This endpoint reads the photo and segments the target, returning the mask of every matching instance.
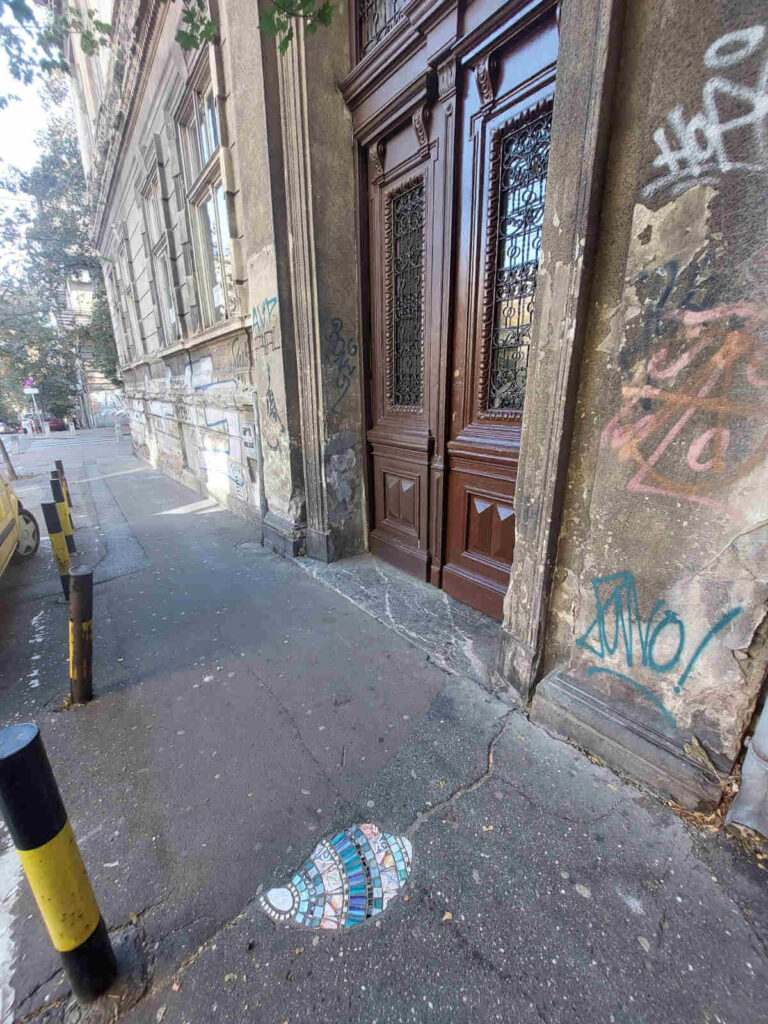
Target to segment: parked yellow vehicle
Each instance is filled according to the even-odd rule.
[[[22,506],[9,483],[0,476],[0,576],[4,572],[10,561],[23,562],[33,557],[38,550],[40,542],[40,531],[36,520],[30,511]]]

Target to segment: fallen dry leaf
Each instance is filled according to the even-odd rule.
[[[450,912],[446,911],[442,919],[441,923],[448,921],[453,920],[453,914]]]
[[[166,1010],[166,1005],[162,1005],[158,1010],[156,1014],[156,1021],[161,1022],[165,1016]]]
[[[295,948],[295,955],[299,955],[303,953],[303,947],[299,946]]]
[[[494,825],[490,824],[492,825],[482,826],[482,831],[485,832],[493,831],[494,829]]]

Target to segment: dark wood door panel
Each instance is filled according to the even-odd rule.
[[[499,460],[490,467],[487,461],[451,457],[448,479],[448,502],[449,514],[446,537],[446,560],[443,570],[443,587],[453,596],[476,607],[495,618],[501,618],[503,599],[507,588],[514,550],[515,534],[514,493],[517,460]]]
[[[426,536],[427,532],[427,493],[428,465],[426,453],[399,451],[389,448],[380,449],[374,444],[373,455],[375,522],[371,537],[371,549],[373,553],[397,565],[406,571],[427,580],[429,565]]]

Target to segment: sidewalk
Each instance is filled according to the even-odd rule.
[[[765,872],[731,839],[694,833],[668,808],[542,731],[466,677],[437,666],[433,657],[292,562],[279,560],[254,543],[249,525],[132,458],[129,446],[104,443],[22,455],[13,461],[24,475],[63,456],[75,500],[78,548],[97,565],[93,705],[59,713],[66,688],[66,611],[46,546],[29,574],[0,579],[0,723],[31,719],[39,723],[108,926],[119,945],[139,950],[145,974],[83,1014],[73,1006],[12,849],[0,854],[0,959],[14,1003],[7,1020],[175,1022],[510,1021],[723,1022],[741,1024],[764,1021],[768,979],[768,897]],[[257,892],[288,880],[319,839],[366,820],[412,840],[415,868],[404,891],[376,921],[337,935],[275,924],[256,909]],[[31,492],[44,477],[20,481]]]

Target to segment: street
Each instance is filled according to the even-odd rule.
[[[125,967],[127,981],[88,1010],[75,1006],[6,833],[0,842],[0,1022],[124,1019],[128,1022],[367,1022],[454,1021],[756,1024],[764,1020],[768,976],[768,892],[763,862],[726,835],[699,831],[665,804],[529,722],[521,706],[494,698],[458,659],[441,659],[416,639],[337,592],[296,561],[278,558],[255,542],[250,524],[140,462],[111,429],[22,440],[15,489],[40,522],[53,460],[62,458],[73,498],[77,560],[94,567],[94,702],[67,710],[67,612],[46,536],[34,561],[10,568],[0,582],[0,723],[38,722],[105,921]],[[320,839],[368,821],[413,844],[413,867],[407,883],[375,920],[336,934],[272,920],[260,910],[258,894],[289,881]],[[412,592],[428,631],[430,587],[413,581]],[[462,607],[440,593],[442,604],[462,615]]]

